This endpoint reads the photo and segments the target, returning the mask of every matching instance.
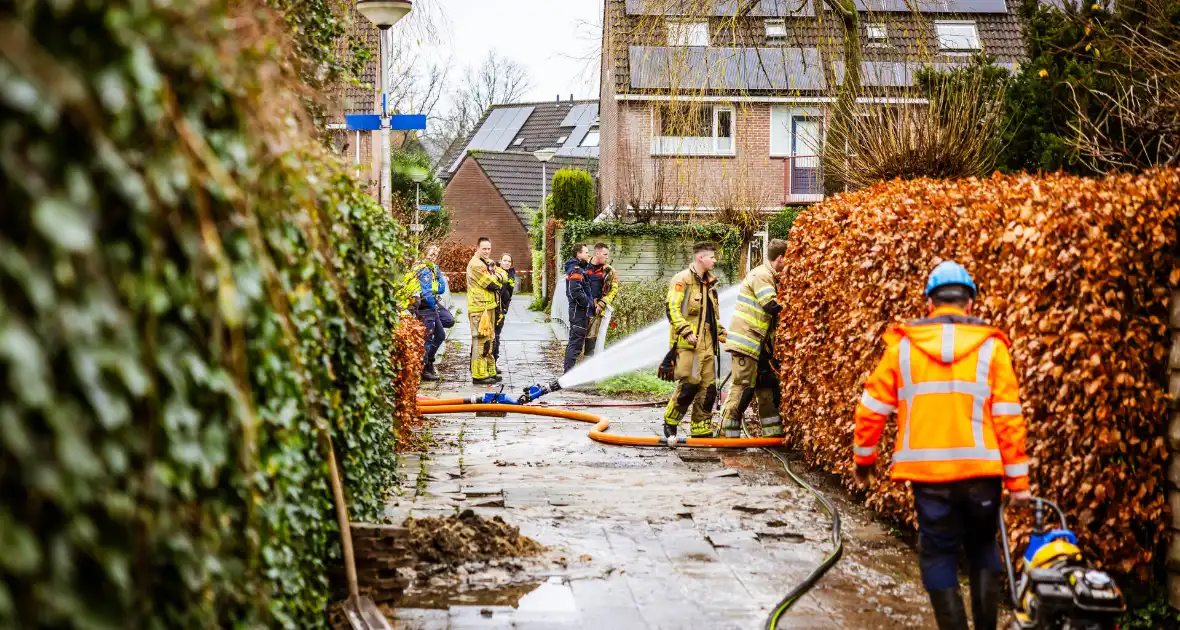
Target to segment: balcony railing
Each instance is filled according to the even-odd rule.
[[[814,155],[786,156],[784,163],[784,186],[786,202],[803,202],[820,201],[823,197],[823,178],[821,158]]]

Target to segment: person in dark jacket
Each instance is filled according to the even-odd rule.
[[[566,287],[569,315],[569,336],[564,363],[564,373],[572,369],[583,350],[590,320],[594,316],[596,309],[594,302],[591,298],[585,276],[589,255],[589,248],[584,244],[576,244],[573,251],[575,257],[565,263],[566,279]]]
[[[504,253],[500,260],[500,267],[503,272],[502,279],[502,284],[498,294],[499,302],[496,324],[496,335],[493,344],[493,356],[497,363],[500,355],[501,337],[510,303],[515,289],[516,272],[513,266],[513,261],[510,253]]]

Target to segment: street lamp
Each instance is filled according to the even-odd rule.
[[[410,171],[410,179],[415,182],[415,199],[414,218],[411,230],[415,232],[415,254],[419,253],[418,251],[423,227],[420,221],[420,185],[426,178],[427,172],[423,169],[415,168]]]
[[[388,30],[412,10],[412,0],[358,0],[356,7],[359,12],[379,29],[379,69],[377,76],[381,92],[380,112],[381,116],[381,179],[379,183],[380,201],[387,213],[392,211],[391,191],[390,138],[390,123],[387,110],[386,72],[389,55],[388,50]]]
[[[547,279],[548,261],[546,257],[547,235],[546,191],[547,177],[546,165],[556,154],[556,150],[552,148],[544,148],[533,152],[534,157],[539,160],[542,164],[541,208],[542,214],[542,263],[541,286],[541,293],[543,301],[547,296]]]

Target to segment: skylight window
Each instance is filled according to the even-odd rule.
[[[976,51],[981,49],[978,32],[975,23],[970,21],[944,21],[934,23],[941,51],[956,52]]]

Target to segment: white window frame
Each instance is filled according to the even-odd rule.
[[[704,156],[731,157],[736,155],[736,107],[725,104],[701,104],[700,107],[711,107],[711,137],[681,136],[661,136],[657,116],[658,105],[651,107],[651,130],[652,136],[651,156]],[[723,147],[719,133],[721,112],[728,112],[730,117],[728,147]]]
[[[776,40],[785,39],[787,35],[786,23],[784,19],[769,19],[765,21],[765,34],[767,40]]]
[[[770,109],[770,124],[771,132],[768,141],[770,157],[785,158],[796,156],[792,148],[793,140],[793,132],[791,123],[794,118],[801,117],[817,119],[826,122],[823,111],[815,107],[803,107],[787,105],[773,105]],[[782,124],[785,120],[786,125],[785,146],[780,146],[775,143],[773,130],[776,123]],[[820,127],[822,132],[821,142],[826,142],[826,124]]]
[[[866,24],[866,40],[870,46],[882,46],[887,45],[889,40],[887,23],[883,22],[870,22]]]
[[[600,147],[600,129],[590,129],[579,144],[580,147]],[[594,138],[594,144],[588,144],[587,141],[591,136],[592,134]]]
[[[978,26],[975,21],[965,20],[941,20],[934,23],[936,35],[938,40],[940,52],[945,53],[963,53],[968,54],[982,49],[982,43],[979,36]],[[942,29],[946,27],[970,27],[970,34],[960,34],[944,33]],[[962,43],[967,45],[958,45]]]
[[[709,47],[709,25],[708,21],[685,19],[666,19],[668,47]]]

